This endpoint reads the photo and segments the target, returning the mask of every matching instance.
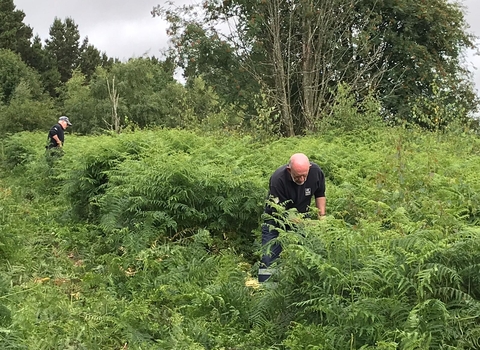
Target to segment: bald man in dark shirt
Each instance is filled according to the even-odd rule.
[[[301,213],[307,213],[313,196],[315,199],[315,204],[318,211],[318,215],[320,219],[324,217],[326,212],[325,181],[324,173],[318,165],[309,161],[308,157],[302,153],[297,153],[291,156],[289,163],[278,168],[272,175],[269,182],[269,191],[268,198],[277,204],[284,205],[286,209],[296,208]],[[273,244],[270,249],[270,254],[264,254],[261,261],[258,277],[259,282],[264,282],[270,277],[272,272],[269,268],[273,261],[278,258],[283,248],[278,244]],[[278,231],[271,227],[275,221],[267,219],[262,226],[262,245],[264,246],[273,239],[278,237]],[[274,209],[267,204],[265,207],[265,214],[273,215]]]

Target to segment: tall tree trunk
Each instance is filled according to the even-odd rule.
[[[115,77],[113,77],[112,80],[112,85],[110,88],[110,84],[107,78],[107,85],[109,96],[112,106],[112,119],[111,128],[118,134],[120,133],[121,129],[120,123],[120,119],[118,116],[117,111],[119,99],[119,94],[116,88],[115,83]]]
[[[287,136],[295,136],[294,125],[290,97],[291,90],[290,87],[290,76],[288,60],[290,55],[286,56],[287,62],[284,61],[284,56],[282,44],[281,29],[282,18],[281,17],[280,3],[283,0],[270,0],[268,17],[269,29],[272,41],[272,61],[275,86],[275,98],[280,108],[281,118],[284,130]]]

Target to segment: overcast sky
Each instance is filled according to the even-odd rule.
[[[159,17],[153,18],[150,13],[153,7],[164,3],[164,0],[14,0],[17,9],[22,10],[26,15],[24,22],[32,27],[35,34],[39,34],[43,40],[48,38],[49,29],[56,17],[63,20],[67,17],[71,17],[77,25],[82,39],[87,36],[90,43],[110,57],[114,57],[124,60],[133,57],[138,57],[145,54],[159,56],[161,50],[166,48],[168,39],[166,33],[166,25]],[[480,37],[480,0],[459,0],[466,7],[466,19],[470,26],[473,33]],[[477,89],[480,90],[480,57],[470,52],[467,60],[475,75]],[[172,0],[176,3],[196,3],[199,1],[189,0]],[[474,66],[479,68],[474,70]]]

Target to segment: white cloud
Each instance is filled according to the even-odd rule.
[[[166,32],[166,24],[159,18],[153,18],[150,10],[164,0],[33,0],[14,0],[17,9],[22,10],[26,15],[24,22],[32,26],[35,34],[39,34],[43,40],[49,37],[49,29],[56,17],[63,20],[67,17],[71,17],[77,25],[82,39],[87,36],[92,45],[109,56],[125,59],[136,56],[140,56],[147,52],[158,57],[160,50],[167,47],[168,39]]]
[[[108,55],[124,60],[133,57],[138,57],[146,54],[160,57],[160,50],[166,48],[167,44],[166,29],[166,25],[161,21],[157,20],[155,24],[150,23],[146,21],[126,21],[112,20],[107,22],[101,22],[85,31],[85,36],[88,36],[89,42],[99,49],[107,52]]]

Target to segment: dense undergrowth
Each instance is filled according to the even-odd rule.
[[[480,280],[480,193],[480,142],[476,135],[460,131],[429,133],[408,129],[382,127],[343,133],[333,132],[261,143],[249,137],[203,136],[190,131],[161,130],[87,137],[66,136],[65,156],[50,170],[43,155],[44,134],[24,133],[11,136],[1,143],[2,176],[0,182],[0,347],[4,349],[473,349],[479,348]],[[282,232],[280,238],[285,250],[272,284],[257,288],[246,282],[255,277],[259,253],[259,225],[270,173],[294,152],[303,152],[322,167],[327,177],[327,220],[301,220],[296,232]],[[285,220],[292,220],[299,215],[291,211]]]

